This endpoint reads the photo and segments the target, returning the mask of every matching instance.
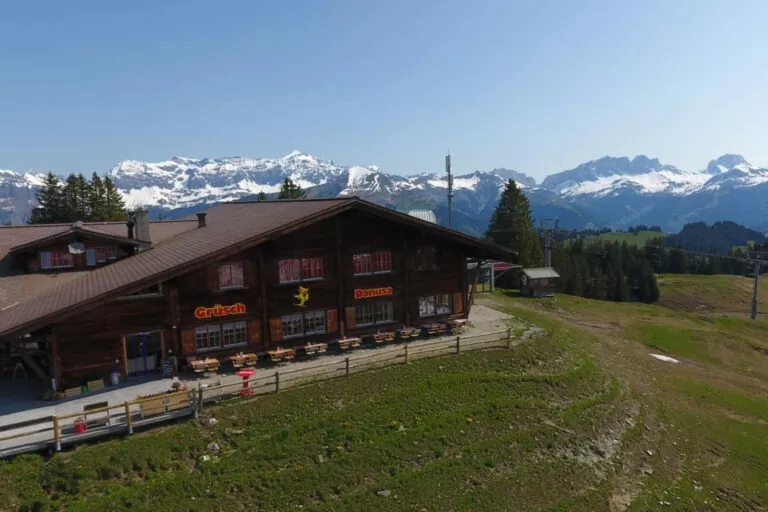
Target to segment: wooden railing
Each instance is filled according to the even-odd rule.
[[[341,359],[336,356],[330,361],[318,361],[312,364],[288,363],[289,368],[279,368],[272,371],[262,370],[247,380],[210,386],[201,385],[196,389],[165,394],[76,413],[58,416],[51,416],[0,426],[0,458],[31,451],[53,450],[60,451],[63,447],[117,434],[132,434],[135,428],[142,428],[188,416],[198,417],[206,404],[235,397],[251,397],[274,393],[324,380],[349,376],[356,373],[397,364],[405,364],[416,359],[487,348],[512,348],[512,331],[506,330],[491,333],[435,340],[383,345],[369,353],[361,352]]]

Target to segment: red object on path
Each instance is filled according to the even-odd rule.
[[[252,369],[242,369],[238,371],[237,370],[236,375],[243,377],[243,388],[239,394],[244,395],[254,394],[254,390],[250,388],[250,383],[248,379],[256,373],[256,371]]]
[[[78,417],[74,422],[74,432],[77,433],[84,433],[86,429],[86,426],[84,421],[82,418]]]

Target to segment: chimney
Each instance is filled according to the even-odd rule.
[[[200,212],[196,214],[198,219],[198,228],[206,226],[206,213],[204,212]]]
[[[135,229],[136,239],[141,242],[140,249],[141,250],[148,248],[151,244],[150,227],[148,212],[146,209],[137,209],[134,214]]]
[[[134,239],[134,234],[135,218],[134,213],[129,211],[128,214],[128,219],[126,223],[127,229],[127,238],[132,239]]]

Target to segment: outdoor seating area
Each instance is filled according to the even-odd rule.
[[[191,360],[190,362],[194,372],[197,374],[202,374],[206,372],[217,372],[220,368],[220,360],[213,358],[207,358],[202,360]]]
[[[342,351],[354,348],[360,347],[361,339],[353,337],[351,338],[343,338],[336,341],[339,347]]]
[[[295,358],[296,352],[293,348],[285,348],[277,347],[277,348],[268,352],[268,354],[272,362],[278,362],[291,360]]]
[[[234,368],[238,369],[247,366],[251,366],[256,364],[258,359],[257,353],[251,353],[245,354],[241,352],[235,355],[234,355],[229,358],[232,363]]]
[[[325,343],[316,343],[312,344],[308,344],[304,346],[304,351],[306,355],[311,356],[316,356],[326,352],[328,345]]]

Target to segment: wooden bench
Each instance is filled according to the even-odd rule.
[[[258,359],[258,358],[257,354],[253,353],[248,353],[250,354],[244,354],[244,359],[245,365],[251,366],[256,364]]]
[[[88,381],[86,384],[89,392],[103,389],[105,387],[103,379],[95,379],[97,380]]]
[[[231,356],[229,358],[234,368],[242,368],[245,364],[245,356],[241,354],[237,355]]]
[[[109,426],[110,422],[110,415],[109,408],[105,411],[91,412],[99,409],[103,409],[108,407],[108,402],[104,401],[86,405],[83,408],[83,414],[85,423],[88,428],[92,427]],[[105,414],[107,417],[100,417],[93,419],[93,414]],[[89,412],[92,419],[88,419]]]
[[[75,387],[73,388],[69,388],[64,390],[65,397],[69,398],[72,397],[79,396],[83,393],[80,387]]]

